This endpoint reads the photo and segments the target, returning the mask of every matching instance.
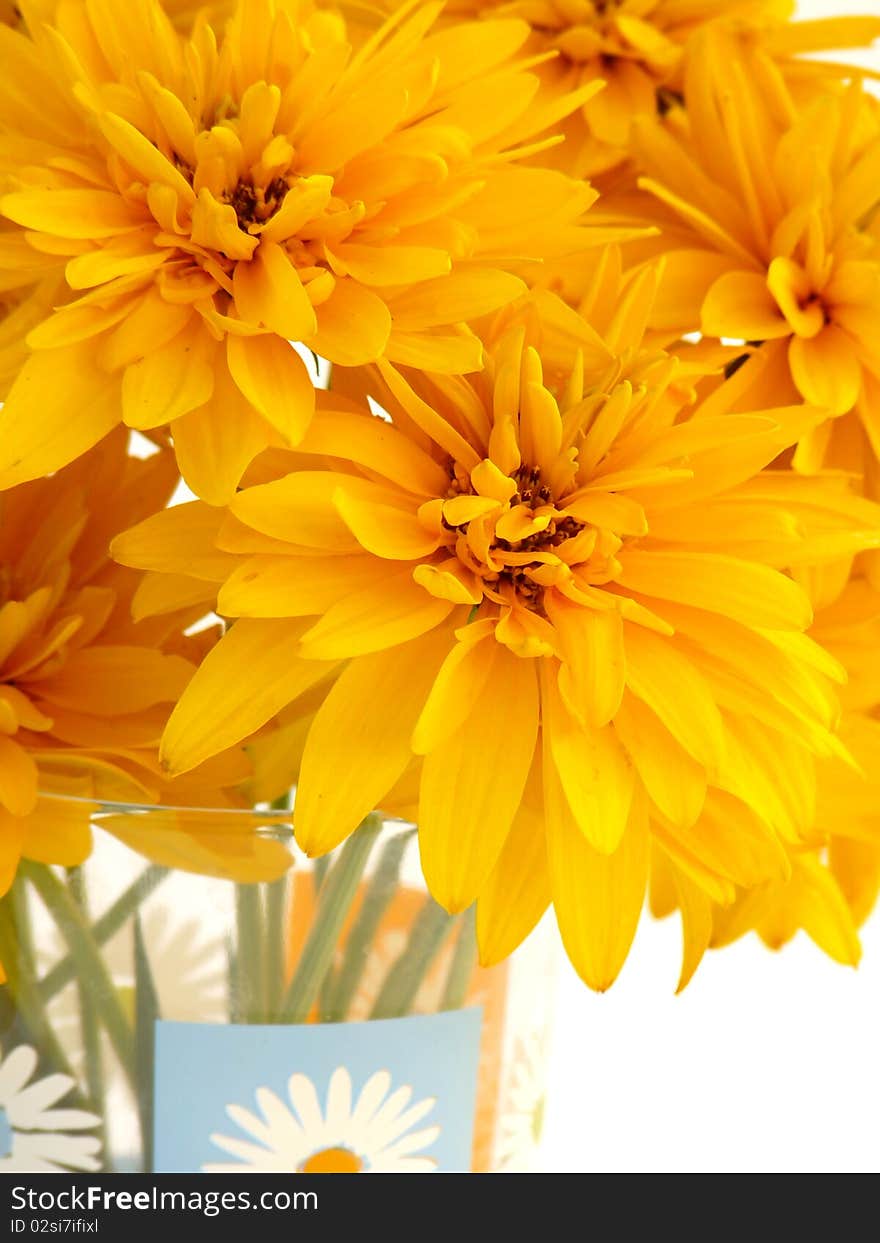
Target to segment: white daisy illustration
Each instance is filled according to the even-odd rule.
[[[79,1109],[55,1108],[75,1085],[71,1077],[61,1074],[52,1074],[30,1083],[38,1062],[37,1052],[29,1046],[21,1045],[12,1050],[0,1064],[0,1173],[51,1173],[75,1170],[94,1172],[100,1169],[100,1140],[92,1135],[67,1133],[88,1131],[101,1121],[93,1114]]]
[[[513,1062],[504,1094],[499,1125],[497,1169],[504,1172],[529,1172],[541,1136],[546,1088],[546,1042],[541,1033],[534,1031],[517,1041]]]
[[[141,913],[144,942],[162,1017],[178,1021],[221,1022],[228,1018],[228,970],[222,938],[207,935],[197,919],[188,917],[170,902],[150,904]],[[128,921],[102,948],[102,956],[124,1004],[133,1008],[135,966],[133,923]],[[76,985],[72,983],[64,988],[50,1003],[50,1015],[54,1029],[76,1069],[82,1057],[79,1029],[79,1001]],[[67,952],[64,946],[57,938],[46,965],[51,966]]]
[[[180,1021],[221,1022],[228,1020],[228,972],[222,939],[205,932],[197,919],[188,916],[172,900],[153,901],[141,910],[144,941],[162,1018]],[[104,1077],[104,1112],[108,1151],[128,1157],[139,1149],[140,1129],[132,1102],[130,1084],[104,1032],[100,1040]],[[85,1053],[81,1022],[81,1000],[75,980],[61,989],[49,1003],[48,1014],[54,1032],[75,1074],[82,1080],[85,1069]],[[134,1016],[134,945],[133,924],[130,920],[102,948],[102,955],[124,1008]],[[66,947],[55,932],[48,933],[41,958],[44,972],[66,955]]]
[[[213,1133],[211,1143],[237,1159],[233,1162],[204,1164],[201,1170],[211,1173],[399,1173],[434,1172],[437,1162],[423,1153],[435,1142],[442,1129],[436,1125],[414,1130],[434,1108],[436,1098],[425,1098],[411,1105],[413,1090],[407,1084],[392,1091],[392,1076],[384,1069],[369,1076],[355,1102],[349,1070],[339,1066],[331,1076],[323,1110],[314,1084],[306,1074],[294,1073],[287,1082],[290,1107],[265,1086],[255,1092],[260,1116],[236,1104],[227,1105],[227,1116],[252,1139],[241,1139]]]

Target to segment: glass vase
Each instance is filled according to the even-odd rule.
[[[312,861],[296,849],[290,811],[197,810],[114,804],[44,794],[36,812],[41,828],[60,835],[92,834],[92,847],[84,865],[66,870],[24,858],[10,892],[0,902],[0,955],[8,980],[0,992],[0,1170],[168,1173],[494,1171],[530,1168],[542,1116],[553,954],[546,933],[539,928],[511,960],[487,970],[477,965],[473,910],[450,917],[424,891],[414,826],[372,815],[334,853]]]

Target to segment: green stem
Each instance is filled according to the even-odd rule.
[[[77,980],[77,987],[81,1032],[85,1061],[85,1080],[88,1097],[94,1111],[101,1120],[101,1133],[102,1151],[107,1154],[105,1120],[105,1086],[100,1027],[85,980]],[[88,921],[88,902],[84,876],[81,867],[68,872],[68,885],[73,898],[82,913],[84,919]]]
[[[462,915],[460,929],[449,970],[440,1009],[445,1010],[460,1009],[464,1003],[476,963],[477,949],[475,929],[476,908],[474,904]]]
[[[239,983],[237,948],[232,938],[228,937],[226,948],[226,957],[228,972],[229,1021],[233,1024],[243,1022],[243,1017],[241,1011],[241,991]]]
[[[28,974],[31,979],[36,979],[37,971],[28,894],[26,886],[21,877],[17,876],[10,891],[11,906],[16,936],[20,969]]]
[[[341,930],[356,895],[369,854],[382,826],[382,818],[376,813],[370,813],[346,842],[322,885],[315,921],[306,942],[296,970],[282,1002],[279,1018],[282,1023],[301,1023],[306,1021],[330,968]]]
[[[144,942],[140,918],[137,914],[134,920],[135,995],[135,1049],[138,1085],[137,1091],[142,1139],[143,1172],[148,1173],[152,1170],[153,1148],[153,1107],[155,1024],[160,1015],[159,1002]]]
[[[267,885],[265,891],[265,916],[266,935],[264,961],[265,973],[265,991],[268,1019],[274,1019],[280,1006],[284,988],[284,970],[285,920],[287,893],[287,878],[283,877]]]
[[[329,855],[325,855],[314,860],[312,868],[313,880],[316,896],[320,896],[329,867],[330,861]]]
[[[260,890],[257,884],[238,884],[236,889],[237,945],[238,983],[241,994],[239,1006],[245,1023],[254,1023],[262,1021],[265,1009],[263,955],[263,916]]]
[[[347,1014],[362,974],[369,950],[383,917],[399,887],[399,874],[403,856],[413,836],[412,831],[402,831],[388,841],[380,854],[379,861],[347,940],[342,964],[338,973],[329,986],[321,1017],[325,1021],[343,1021]]]
[[[408,944],[388,973],[370,1014],[371,1019],[399,1017],[409,1013],[422,982],[458,917],[449,915],[429,897],[422,907],[414,923]]]
[[[93,925],[91,935],[96,945],[100,947],[124,925],[133,913],[146,899],[169,873],[167,869],[151,865],[141,875]],[[49,1001],[62,988],[76,978],[77,969],[73,956],[69,955],[49,971],[39,986],[44,1001]]]
[[[35,977],[22,967],[18,936],[10,898],[8,896],[0,902],[0,957],[7,974],[6,991],[14,1006],[18,1018],[26,1029],[29,1041],[53,1068],[75,1080],[72,1069],[47,1017],[44,1004],[36,985]]]
[[[133,1089],[137,1092],[137,1080],[133,1032],[121,1006],[117,992],[88,925],[69,892],[48,867],[23,861],[20,866],[21,873],[33,884],[66,941],[75,965],[77,976],[88,989],[97,1014],[105,1027],[118,1058]]]

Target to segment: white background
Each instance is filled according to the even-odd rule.
[[[615,987],[602,997],[589,993],[565,962],[561,967],[541,1169],[560,1172],[876,1172],[880,1167],[880,914],[876,913],[863,935],[864,959],[857,972],[830,962],[802,934],[780,954],[771,953],[753,936],[730,948],[708,954],[683,996],[674,996],[680,956],[680,927],[676,918],[660,923],[644,918],[633,953]],[[880,14],[880,0],[820,0],[799,6],[804,17],[846,13]],[[876,49],[864,63],[880,65]]]

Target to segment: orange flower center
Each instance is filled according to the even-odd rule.
[[[274,178],[264,187],[247,180],[240,180],[226,198],[235,211],[241,229],[247,232],[252,225],[262,224],[273,216],[280,206],[287,194],[290,184],[287,178],[279,176]]]
[[[301,170],[296,152],[288,137],[266,121],[257,132],[253,103],[247,90],[240,104],[227,96],[202,123],[192,151],[182,154],[168,134],[161,145],[184,180],[192,187],[196,197],[176,209],[171,229],[164,200],[149,201],[148,208],[163,230],[158,244],[169,247],[173,261],[184,260],[173,272],[182,283],[190,283],[194,269],[213,281],[216,290],[233,297],[233,278],[237,265],[257,259],[261,248],[268,241],[292,265],[306,288],[317,280],[308,293],[313,305],[317,305],[331,294],[334,282],[326,248],[347,240],[365,215],[363,202],[350,203],[334,195],[330,176],[310,177]]]
[[[536,34],[564,59],[576,65],[600,64],[611,68],[618,59],[637,61],[648,71],[664,76],[677,58],[674,46],[666,41],[658,28],[654,46],[632,43],[619,23],[619,18],[634,18],[644,25],[651,25],[651,14],[644,11],[649,5],[630,6],[626,0],[554,0],[537,6],[527,0],[511,5],[508,10],[530,22]]]
[[[316,1152],[309,1156],[300,1166],[297,1172],[304,1174],[357,1173],[363,1172],[363,1160],[349,1149],[342,1147],[330,1147]]]
[[[571,565],[589,560],[595,554],[600,532],[556,507],[552,490],[539,468],[523,464],[507,479],[509,496],[503,501],[477,493],[467,473],[454,466],[442,522],[458,560],[481,579],[484,596],[500,604],[511,604],[514,598],[531,610],[542,614],[544,590],[569,576]]]
[[[21,23],[21,14],[17,5],[9,0],[0,0],[0,23],[13,27],[18,27]]]

